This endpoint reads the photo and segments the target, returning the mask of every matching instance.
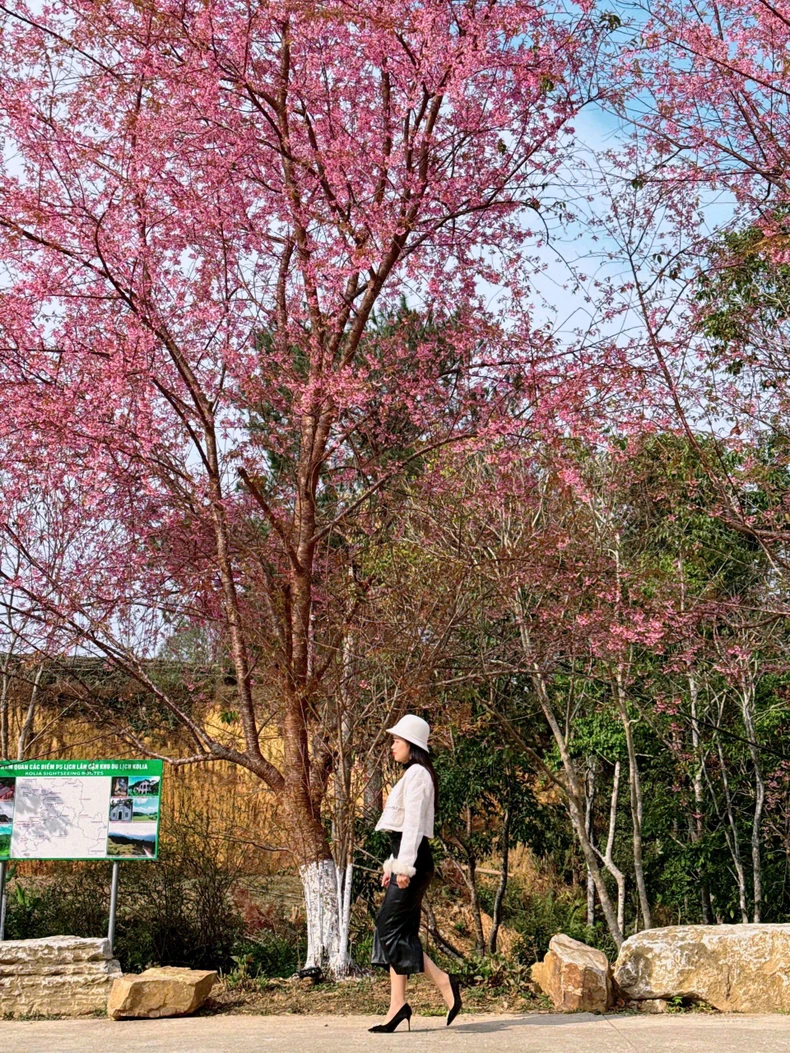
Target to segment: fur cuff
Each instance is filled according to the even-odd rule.
[[[391,856],[383,863],[383,870],[386,875],[408,875],[410,878],[416,875],[416,868],[412,866],[406,866]]]

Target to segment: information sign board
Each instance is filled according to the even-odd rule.
[[[158,852],[162,760],[56,761],[0,762],[0,862],[11,859],[108,859],[116,861],[131,859],[156,860]]]

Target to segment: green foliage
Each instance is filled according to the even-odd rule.
[[[299,965],[299,946],[292,936],[265,932],[254,938],[242,938],[236,943],[232,957],[234,964],[233,974],[239,979],[288,977],[295,973]]]
[[[78,863],[51,863],[53,873],[43,881],[34,882],[29,879],[18,879],[8,900],[5,939],[29,939],[58,934],[81,936],[95,936],[106,934],[109,906],[110,865],[106,864]],[[17,878],[17,869],[13,864],[9,869],[9,883]]]
[[[457,972],[468,987],[485,986],[489,995],[506,995],[517,999],[530,998],[528,994],[530,977],[529,966],[516,957],[511,958],[503,954],[487,955],[482,956],[473,954],[460,966],[453,967],[453,971]]]
[[[703,332],[720,348],[727,348],[734,344],[744,348],[741,354],[730,358],[725,367],[731,374],[738,375],[747,363],[749,346],[757,329],[778,327],[790,319],[790,265],[775,262],[766,251],[767,241],[764,231],[755,226],[745,230],[726,233],[714,251],[711,268],[699,278],[697,298],[707,309],[702,325]],[[779,232],[770,239],[773,246],[788,239],[787,216],[779,216]]]
[[[545,956],[552,936],[562,933],[603,951],[612,961],[617,956],[617,948],[601,923],[591,927],[586,924],[586,905],[583,900],[572,895],[558,895],[552,891],[542,894],[530,893],[516,882],[508,895],[508,908],[505,915],[506,923],[520,935],[514,951],[516,960],[525,965],[531,965]]]
[[[505,810],[510,814],[510,842],[527,841],[537,830],[539,808],[529,781],[531,770],[516,750],[502,740],[501,731],[491,717],[486,716],[453,735],[453,748],[436,754],[435,764],[440,787],[440,807],[438,819],[445,847],[449,852],[462,843],[465,852],[479,858],[487,854],[501,841]]]
[[[209,840],[186,827],[162,854],[158,865],[137,864],[132,882],[128,880],[122,885],[116,944],[119,956],[132,971],[146,967],[150,963],[181,965],[197,968],[229,968],[234,951],[243,931],[242,917],[232,898],[232,891],[238,875],[223,862]]]
[[[623,503],[628,512],[622,527],[624,543],[641,576],[650,575],[656,590],[681,577],[690,600],[695,597],[720,598],[741,595],[765,574],[765,560],[758,544],[751,538],[730,528],[717,517],[717,495],[713,493],[698,454],[684,437],[662,434],[646,439],[634,453],[629,482],[623,495]],[[737,469],[737,457],[717,448],[713,440],[700,435],[697,440],[702,454],[734,474]]]
[[[352,897],[354,902],[360,901],[366,906],[369,916],[373,917],[377,910],[377,898],[381,889],[381,862],[390,855],[390,832],[375,831],[368,822],[361,820],[357,826],[355,865],[352,881]]]
[[[572,750],[575,756],[582,757],[592,754],[602,758],[611,764],[618,760],[623,761],[627,756],[625,734],[621,721],[615,718],[610,710],[598,709],[598,710],[580,715],[574,723],[574,732],[572,742]]]

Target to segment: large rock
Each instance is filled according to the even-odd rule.
[[[743,924],[715,926],[689,925],[647,930],[628,938],[622,946],[614,971],[615,980],[626,997],[635,1000],[680,997],[707,1003],[718,1010],[749,1013],[790,1012],[790,924]]]
[[[605,1012],[611,1002],[611,983],[609,962],[603,953],[563,934],[558,934],[551,939],[548,951],[543,961],[532,966],[531,977],[551,1000],[556,1009],[563,1011]]]
[[[109,940],[61,936],[40,939],[0,942],[0,1017],[43,1016],[86,1016],[104,1012],[113,981],[121,975],[120,965],[111,955]]]
[[[145,970],[142,974],[126,974],[114,981],[106,1012],[112,1019],[133,1018],[155,1018],[187,1015],[194,1012],[203,1005],[217,979],[216,972],[173,967],[160,967]]]

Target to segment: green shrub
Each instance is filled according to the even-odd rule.
[[[350,952],[351,956],[358,966],[368,968],[371,963],[373,944],[373,931],[368,932],[362,933],[350,943]]]
[[[232,894],[239,875],[220,848],[217,841],[209,837],[208,820],[203,817],[194,817],[168,831],[158,864],[138,863],[125,881],[122,867],[116,946],[118,956],[129,971],[145,968],[149,963],[230,970],[236,945],[243,934],[243,920]]]
[[[293,976],[299,965],[299,947],[291,937],[273,933],[263,933],[257,938],[243,938],[237,942],[233,955],[237,973],[242,973],[245,978],[272,978]]]
[[[94,936],[106,934],[108,921],[111,866],[103,863],[52,863],[54,873],[41,880],[21,879],[11,888],[8,898],[5,939],[30,939],[59,934],[82,936]],[[9,880],[16,878],[16,866],[9,867]]]

